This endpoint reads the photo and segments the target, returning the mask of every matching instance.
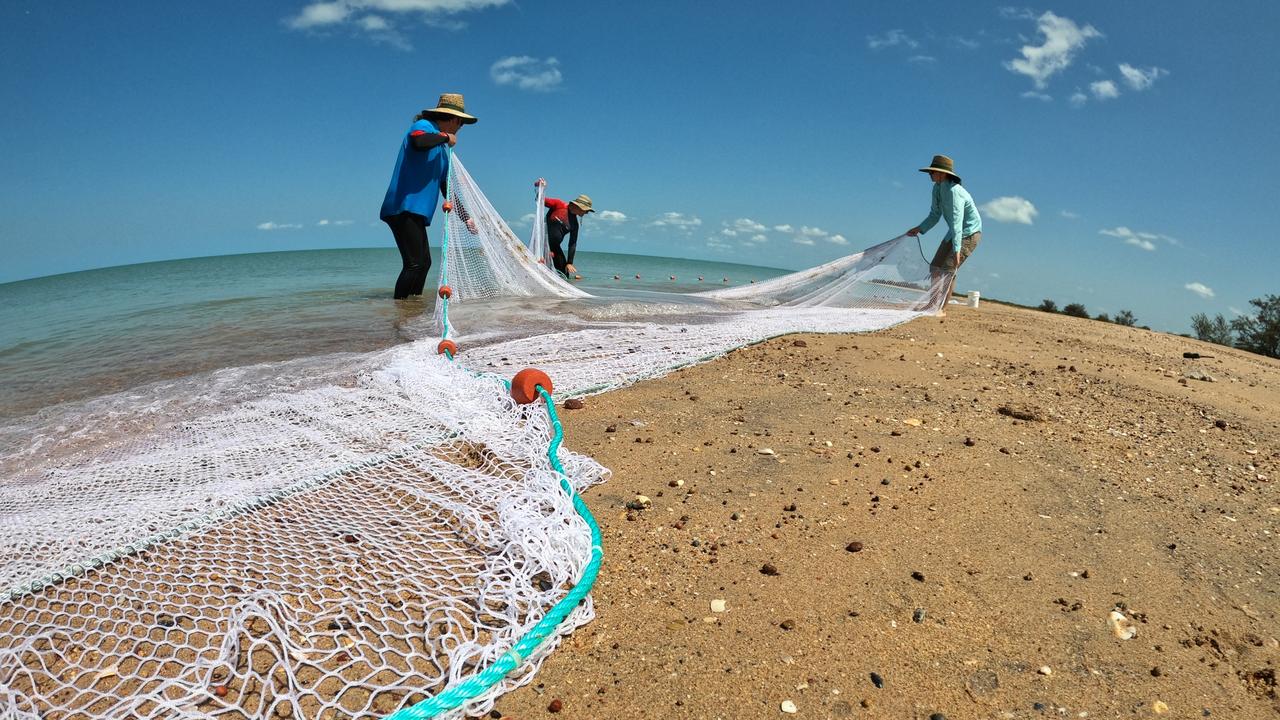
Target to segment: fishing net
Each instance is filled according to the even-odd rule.
[[[538,366],[555,380],[557,397],[605,391],[789,331],[852,332],[888,327],[934,309],[949,277],[932,278],[915,242],[903,237],[817,268],[752,285],[687,296],[640,292],[593,298],[548,268],[545,248],[521,244],[454,157],[442,280],[451,290],[435,309],[439,331],[463,348],[455,363],[437,352],[434,341],[419,341],[366,356],[341,372],[231,402],[193,404],[103,422],[119,430],[85,439],[68,429],[61,440],[4,448],[0,470],[0,718],[332,718],[460,716],[485,714],[499,695],[529,680],[562,637],[593,617],[588,591],[599,559],[592,522],[573,494],[608,476],[595,460],[558,448],[558,423],[546,407],[515,404],[505,383],[519,368]]]

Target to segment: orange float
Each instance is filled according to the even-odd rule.
[[[529,404],[541,398],[536,387],[540,386],[549,394],[553,392],[553,386],[551,380],[543,371],[533,368],[526,368],[516,373],[512,380],[510,394],[517,404]]]
[[[450,299],[452,295],[451,287],[447,285],[444,285],[439,287],[438,293],[439,297],[443,299]]]
[[[452,356],[456,356],[459,351],[457,344],[453,340],[444,339],[440,341],[437,347],[438,354],[445,354],[447,352]]]
[[[449,201],[445,201],[442,206],[443,211],[447,213],[451,212],[453,208],[453,204]]]

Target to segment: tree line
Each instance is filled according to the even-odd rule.
[[[1248,302],[1257,310],[1255,315],[1245,314],[1229,321],[1220,313],[1211,318],[1203,312],[1192,315],[1191,324],[1195,339],[1239,349],[1274,358],[1280,358],[1280,295],[1267,295],[1266,297],[1253,299]],[[1059,309],[1055,301],[1046,298],[1037,309],[1044,311],[1129,326],[1136,326],[1136,318],[1130,310],[1121,310],[1113,319],[1104,312],[1091,317],[1083,304],[1071,303]]]
[[[1136,317],[1130,310],[1120,310],[1113,319],[1105,313],[1101,313],[1095,316],[1091,316],[1083,304],[1077,303],[1070,303],[1059,309],[1055,301],[1046,298],[1037,309],[1047,312],[1058,313],[1080,318],[1096,320],[1131,327],[1136,326]],[[1143,325],[1143,329],[1151,329]]]
[[[1280,358],[1280,295],[1269,295],[1263,298],[1256,298],[1249,301],[1256,310],[1256,315],[1242,315],[1229,321],[1220,313],[1211,319],[1206,313],[1198,313],[1192,316],[1191,325],[1196,338],[1208,342],[1241,349],[1274,358]]]

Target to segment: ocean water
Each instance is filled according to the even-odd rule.
[[[284,252],[202,258],[114,267],[0,284],[0,420],[15,431],[24,424],[18,419],[52,408],[118,393],[137,392],[137,404],[157,402],[157,396],[206,393],[211,385],[233,385],[250,373],[261,382],[286,382],[285,375],[314,372],[313,358],[327,357],[326,368],[338,367],[343,354],[365,353],[432,334],[433,297],[394,302],[390,294],[400,267],[399,253],[390,248]],[[661,257],[583,252],[576,258],[582,286],[594,294],[640,290],[687,292],[739,285],[786,273],[779,269]],[[128,413],[128,398],[112,404],[112,414]],[[435,287],[434,272],[426,287]]]

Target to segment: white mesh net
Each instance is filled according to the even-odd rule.
[[[559,485],[563,477],[577,490],[604,479],[607,471],[588,457],[561,450],[562,476],[546,456],[552,428],[544,410],[512,403],[500,379],[530,365],[548,372],[561,395],[604,391],[785,332],[863,331],[892,326],[934,309],[937,284],[914,241],[901,238],[827,265],[759,284],[687,297],[645,292],[595,298],[564,281],[518,240],[454,158],[444,276],[453,298],[436,304],[439,327],[463,346],[457,364],[435,354],[434,342],[420,341],[364,357],[288,390],[271,383],[255,398],[178,404],[123,421],[103,419],[101,437],[35,435],[24,445],[16,432],[0,433],[0,605],[0,718],[329,718],[386,716],[455,685],[501,657],[579,581],[591,555],[589,528]],[[447,715],[484,714],[499,694],[530,679],[556,639],[523,660],[517,671]],[[593,616],[589,600],[575,608],[559,628],[566,634]]]

